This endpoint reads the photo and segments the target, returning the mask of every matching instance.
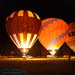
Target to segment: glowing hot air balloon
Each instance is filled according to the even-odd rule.
[[[68,35],[66,41],[67,45],[75,52],[75,22],[72,22],[68,24],[69,30]]]
[[[13,12],[10,16],[7,17],[6,22],[6,28],[9,35],[12,40],[15,44],[22,52],[23,56],[25,56],[29,50],[33,45],[37,39],[37,36],[41,25],[41,21],[39,17],[36,13],[29,11],[24,10],[20,10],[20,11]]]
[[[40,30],[39,37],[38,38],[41,43],[46,49],[50,51],[51,55],[53,55],[54,56],[56,52],[56,50],[58,50],[64,42],[66,38],[66,34],[68,33],[68,27],[66,22],[61,19],[55,18],[50,18],[42,20],[42,25]]]

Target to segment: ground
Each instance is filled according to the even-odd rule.
[[[55,72],[55,75],[62,75],[60,74],[65,75],[67,74],[65,73],[70,73],[68,74],[72,73],[70,74],[72,75],[72,74],[75,70],[75,58],[71,58],[70,62],[68,58],[35,58],[31,59],[19,58],[0,58],[0,72],[1,74],[0,75],[2,74],[3,75],[4,72],[5,74],[11,72],[9,71],[13,71],[14,74],[15,72],[15,74],[12,75],[16,75],[16,74],[15,71],[16,70],[18,70],[17,74],[18,73],[23,73],[19,75],[51,75],[49,74],[53,75],[52,74],[54,75]],[[23,72],[20,72],[21,71]],[[26,74],[23,74],[24,73]]]

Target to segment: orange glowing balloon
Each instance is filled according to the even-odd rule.
[[[69,30],[68,35],[66,41],[67,45],[75,52],[75,22],[72,22],[68,24]]]
[[[10,16],[7,17],[6,22],[6,28],[8,33],[10,37],[17,47],[21,49],[23,53],[26,53],[33,45],[37,39],[37,36],[41,25],[41,21],[39,17],[36,13],[29,11],[24,10],[20,10],[20,11],[13,12]]]
[[[66,22],[61,19],[55,18],[50,18],[42,20],[42,25],[39,33],[39,37],[38,38],[41,44],[48,50],[53,50],[52,55],[56,54],[55,53],[54,49],[55,50],[58,50],[65,41],[67,33],[68,33],[68,27]]]

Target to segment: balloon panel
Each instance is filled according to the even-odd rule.
[[[14,34],[10,35],[10,37],[16,45],[18,48],[31,48],[33,44],[37,37],[37,34],[35,34],[27,33],[27,36],[26,33],[18,33],[20,34]]]

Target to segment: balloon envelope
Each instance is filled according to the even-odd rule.
[[[67,45],[75,52],[75,22],[72,22],[68,24],[69,30],[68,35],[66,41]]]
[[[39,31],[41,25],[41,21],[39,17],[36,13],[29,11],[23,10],[19,10],[21,11],[16,11],[11,14],[11,15],[7,17],[6,22],[6,28],[8,33],[10,37],[17,47],[21,49],[23,53],[24,51],[24,53],[29,50],[29,48],[31,48],[33,44],[34,44],[37,39],[37,35]]]
[[[66,38],[66,36],[68,32],[68,27],[66,22],[61,19],[55,18],[50,18],[42,20],[42,25],[40,30],[39,37],[38,38],[41,44],[48,50],[53,50],[53,53],[55,53],[54,50],[58,50],[64,42]]]

